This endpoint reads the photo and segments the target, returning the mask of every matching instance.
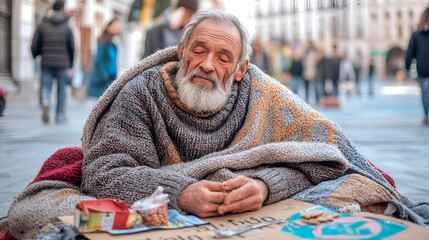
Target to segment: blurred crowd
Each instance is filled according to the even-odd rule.
[[[321,100],[327,97],[338,97],[340,91],[346,92],[347,96],[366,94],[371,97],[374,95],[374,76],[375,68],[373,58],[369,59],[369,65],[365,67],[362,64],[362,58],[359,53],[355,54],[356,58],[351,58],[348,52],[341,53],[336,45],[333,45],[328,54],[325,49],[316,47],[312,42],[308,42],[305,47],[300,48],[299,45],[292,45],[292,53],[285,63],[283,70],[286,75],[287,83],[293,92],[299,95],[309,103],[314,100],[316,104],[321,104]],[[362,80],[366,80],[366,89],[362,90]]]
[[[297,44],[285,45],[282,47],[290,49],[287,54],[281,54],[281,69],[284,79],[283,83],[289,87],[293,92],[297,94],[308,103],[324,105],[327,98],[334,99],[338,97],[341,90],[348,96],[366,94],[371,98],[374,94],[374,79],[375,67],[373,58],[368,59],[368,66],[362,66],[364,61],[359,53],[354,54],[356,58],[351,58],[349,53],[345,51],[341,53],[337,46],[333,45],[330,50],[315,46],[313,42],[307,42],[305,46]],[[251,58],[251,62],[256,65],[266,73],[272,75],[272,64],[266,52],[262,46],[260,38],[255,38],[253,43],[254,55],[260,57],[255,57]],[[362,88],[365,84],[365,89]]]
[[[347,97],[366,95],[370,97],[374,97],[374,85],[376,68],[372,57],[365,59],[360,52],[349,52],[346,48],[340,49],[335,43],[331,46],[317,46],[314,42],[282,44],[279,59],[264,49],[272,43],[266,42],[256,33],[252,40],[253,53],[249,61],[256,65],[268,75],[273,76],[308,103],[313,105],[339,107],[338,95],[343,92]],[[77,71],[73,66],[73,34],[67,22],[67,17],[64,11],[64,0],[56,0],[51,9],[43,19],[36,29],[31,48],[34,57],[42,55],[41,68],[41,92],[40,102],[43,108],[42,119],[44,123],[49,123],[50,98],[53,79],[57,80],[57,92],[56,123],[65,121],[64,107],[66,95],[65,89],[67,84],[85,90],[85,97],[99,98],[110,84],[115,80],[119,73],[117,65],[120,48],[115,44],[115,37],[119,36],[125,23],[113,18],[105,27],[98,39],[96,51],[89,71]],[[140,60],[150,55],[160,49],[177,45],[181,39],[184,27],[192,16],[200,8],[198,0],[178,0],[164,10],[154,22],[153,26],[145,29],[145,39],[141,45]],[[60,61],[68,64],[59,66]],[[63,61],[58,59],[67,59]]]

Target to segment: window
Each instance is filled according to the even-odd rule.
[[[298,10],[298,1],[300,0],[292,0],[292,12],[297,12]]]
[[[331,31],[332,35],[334,38],[338,38],[339,36],[338,30],[338,26],[336,17],[332,17],[331,26]]]
[[[385,30],[386,30],[385,34],[385,37],[390,37],[390,29],[389,27],[391,23],[390,22],[390,15],[387,11],[385,14],[385,27],[386,25]]]
[[[11,20],[12,0],[2,0],[0,3],[0,53],[1,51],[0,58],[0,76],[11,76]]]
[[[311,5],[310,0],[306,0],[305,3],[305,10],[308,10],[306,11],[311,10]]]
[[[403,32],[401,24],[399,24],[397,28],[397,33],[399,38],[403,37]]]
[[[318,32],[318,36],[319,40],[323,40],[324,38],[324,34],[325,30],[324,26],[325,24],[324,19],[320,19],[319,22]]]

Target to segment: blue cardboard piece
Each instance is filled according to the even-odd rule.
[[[197,217],[190,215],[183,215],[176,211],[177,210],[169,209],[168,212],[169,216],[169,220],[167,225],[161,226],[144,226],[146,225],[135,226],[135,228],[128,229],[122,230],[117,229],[113,230],[110,230],[107,232],[113,235],[126,234],[135,233],[153,230],[160,229],[175,229],[201,225],[208,224],[208,222],[202,220]]]

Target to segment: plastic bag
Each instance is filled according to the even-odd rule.
[[[168,214],[168,207],[169,199],[168,194],[163,193],[164,187],[158,186],[151,196],[139,200],[132,204],[131,209],[134,210],[141,215],[143,224],[147,226],[158,226],[167,225],[169,217]]]

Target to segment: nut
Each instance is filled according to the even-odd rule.
[[[165,204],[158,207],[151,209],[146,210],[142,210],[136,211],[141,215],[142,219],[142,223],[147,226],[162,226],[167,224],[169,219],[168,213],[168,209],[167,204]]]

